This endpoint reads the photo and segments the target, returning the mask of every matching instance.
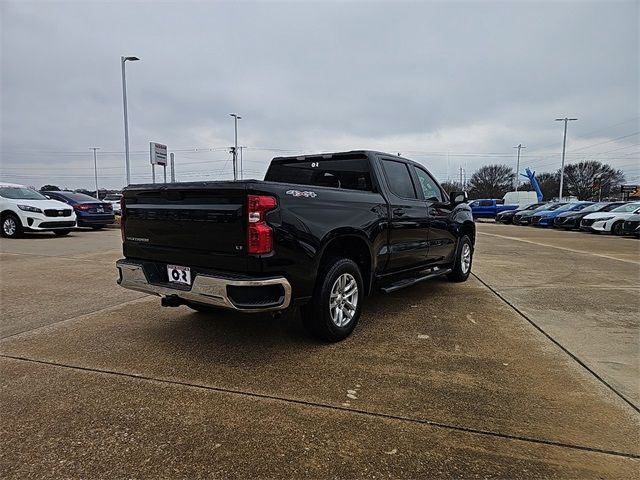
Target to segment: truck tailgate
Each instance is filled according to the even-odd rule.
[[[178,264],[243,271],[246,267],[246,247],[247,235],[245,214],[246,202],[246,185],[242,182],[210,182],[191,185],[187,183],[180,184],[132,186],[124,190],[124,252],[127,257]]]

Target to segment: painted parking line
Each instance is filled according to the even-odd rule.
[[[640,261],[637,261],[619,258],[613,256],[575,249],[544,243],[537,242],[516,237],[507,236],[482,232],[476,232],[480,235],[483,235],[517,241],[560,250],[581,254],[599,257],[622,262],[640,265]]]

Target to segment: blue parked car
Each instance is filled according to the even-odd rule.
[[[78,227],[90,227],[94,229],[100,229],[115,222],[113,208],[111,204],[81,193],[77,193],[68,191],[42,191],[41,193],[50,198],[56,200],[69,204],[74,210],[76,214]]]
[[[552,211],[545,211],[537,213],[532,219],[532,225],[542,227],[553,226],[555,218],[562,213],[579,211],[593,204],[595,202],[586,201],[578,202],[568,203]]]

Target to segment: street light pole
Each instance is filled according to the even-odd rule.
[[[141,60],[137,57],[133,56],[121,56],[122,87],[123,93],[123,101],[124,123],[125,147],[126,178],[127,185],[131,184],[130,179],[130,172],[129,149],[128,117],[127,112],[126,76],[125,65],[126,61],[136,61]]]
[[[234,125],[235,141],[234,143],[235,147],[233,153],[233,171],[234,181],[237,180],[237,174],[238,170],[237,168],[238,136],[238,120],[243,118],[235,113],[231,113],[230,116],[234,117]]]
[[[96,186],[96,199],[100,200],[99,199],[99,195],[97,169],[97,150],[101,148],[99,147],[89,147],[90,150],[93,150],[94,164],[95,188]]]
[[[518,191],[519,177],[520,154],[522,148],[526,148],[528,147],[522,145],[521,143],[517,146],[512,147],[518,149],[517,154],[516,174],[515,183],[515,189],[516,193]]]
[[[562,159],[560,177],[559,197],[559,201],[562,201],[563,195],[563,187],[564,173],[565,157],[566,145],[567,131],[567,127],[568,121],[572,121],[579,120],[576,118],[570,118],[564,117],[566,118],[556,118],[555,121],[564,121],[564,131],[563,142]]]

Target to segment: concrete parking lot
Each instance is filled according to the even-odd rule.
[[[253,478],[381,478],[639,478],[640,461],[640,345],[640,243],[635,239],[480,223],[473,277],[465,284],[431,281],[389,295],[370,297],[355,335],[340,344],[319,344],[304,334],[296,311],[278,318],[227,313],[212,317],[183,308],[161,308],[158,299],[117,287],[114,263],[120,255],[120,235],[117,230],[79,232],[58,239],[44,234],[1,243],[0,406],[0,477],[147,478]]]

